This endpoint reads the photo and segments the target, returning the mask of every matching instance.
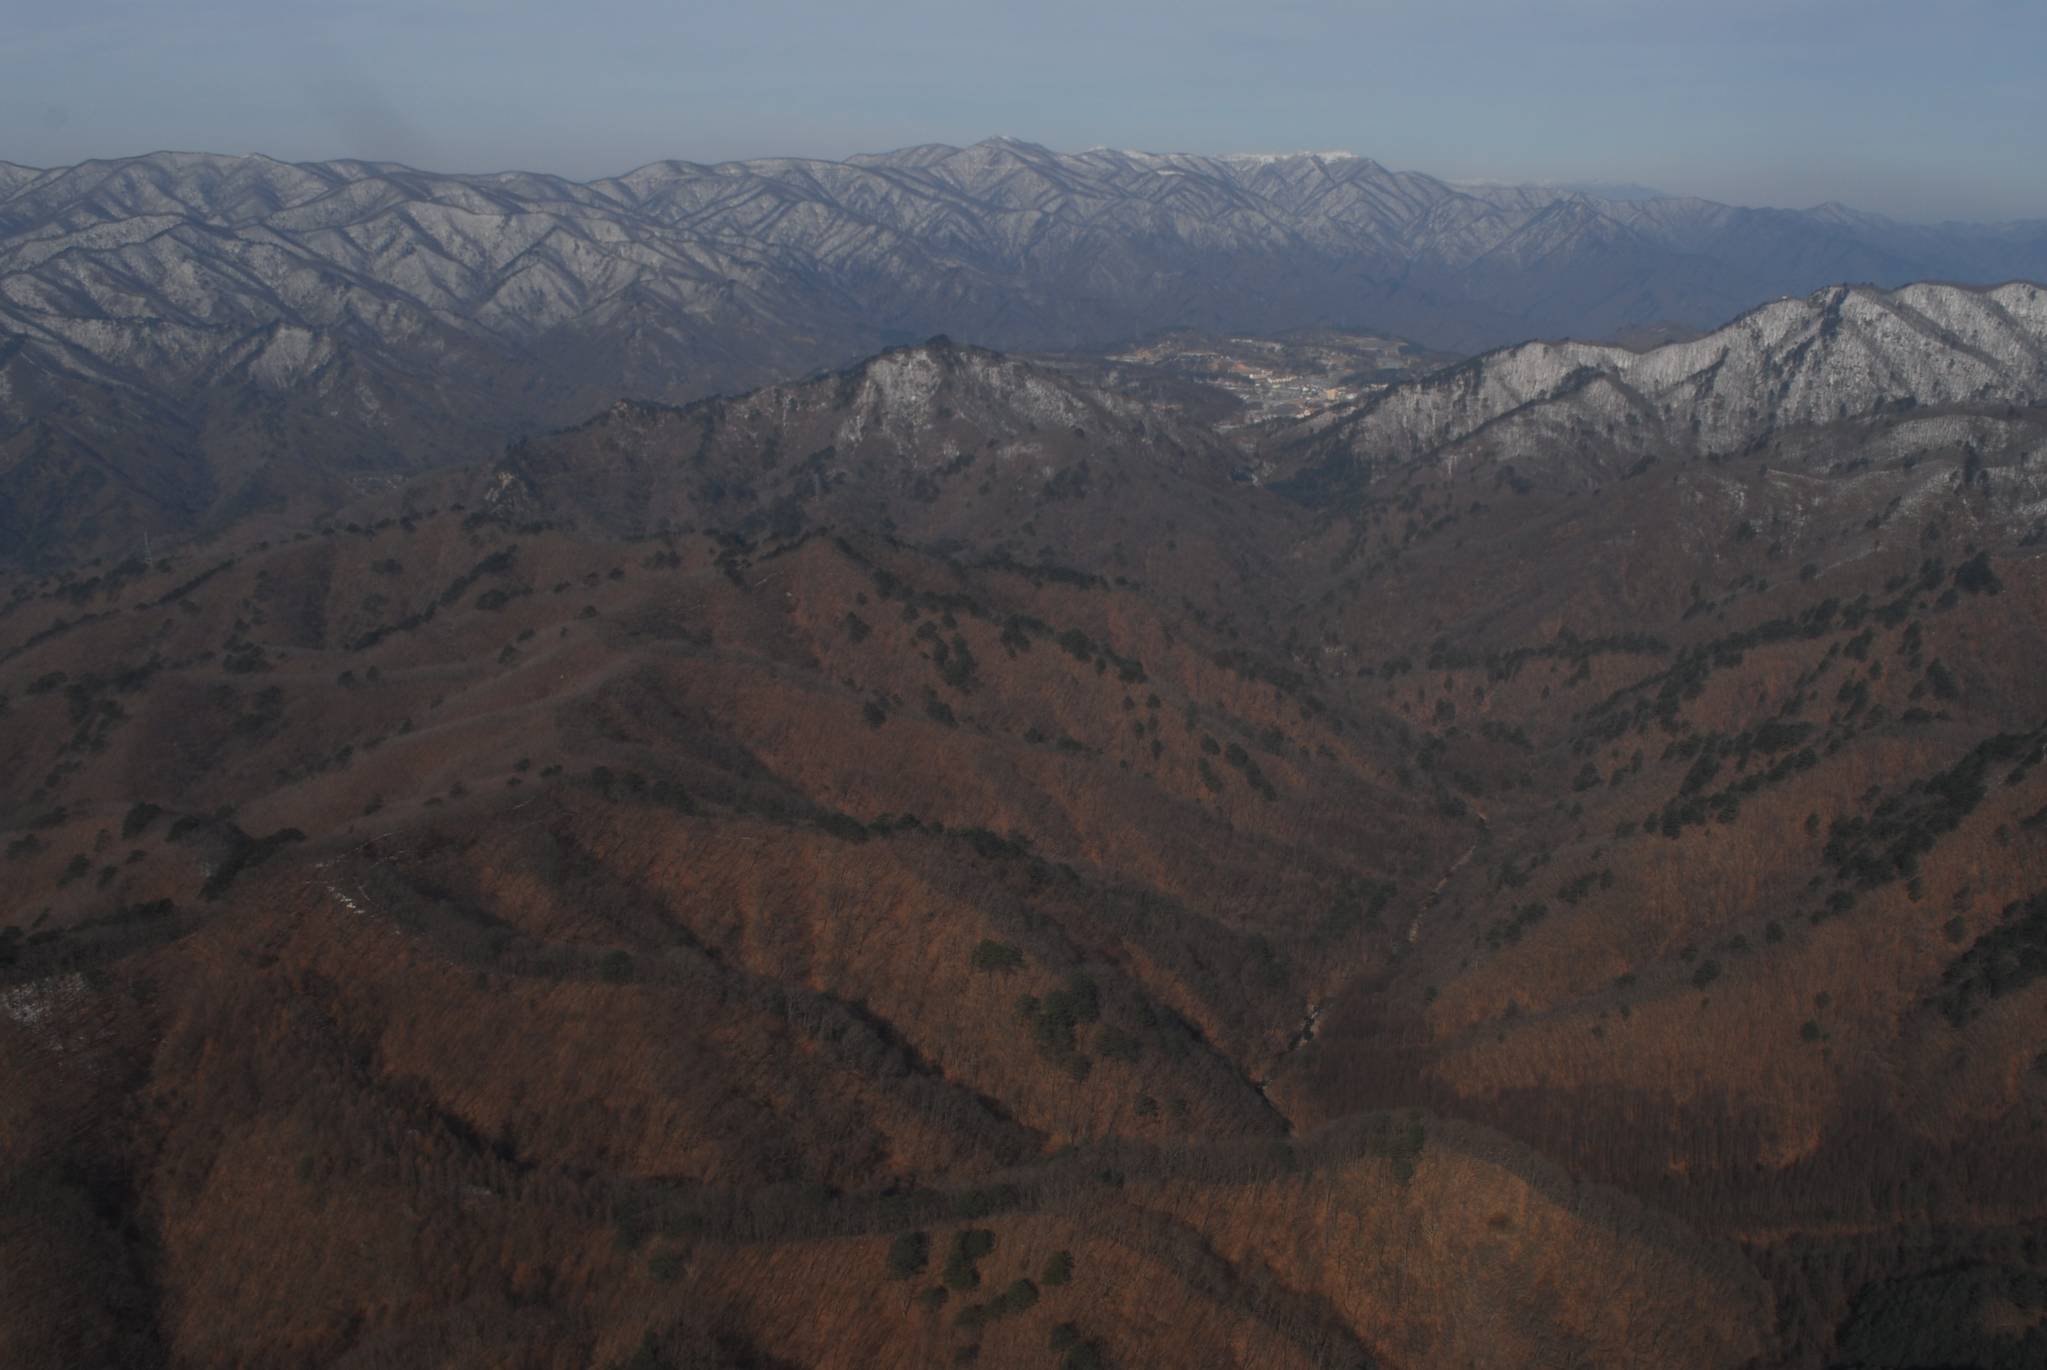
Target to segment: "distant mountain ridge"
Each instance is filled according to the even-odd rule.
[[[377,161],[305,163],[172,152],[47,170],[0,164],[0,553],[43,558],[259,510],[327,504],[368,482],[470,459],[510,437],[575,421],[625,394],[674,403],[800,375],[935,333],[1010,350],[1097,346],[1174,325],[1254,332],[1345,322],[1460,352],[1535,336],[1600,336],[1646,324],[1712,325],[1767,297],[1839,281],[2047,277],[2047,223],[1921,228],[1830,206],[1803,212],[1739,209],[1696,199],[1608,200],[1556,187],[1459,187],[1354,156],[1207,157],[1098,150],[1070,155],[1002,138],[968,147],[922,146],[841,161],[662,162],[589,184],[538,174],[442,175]]]

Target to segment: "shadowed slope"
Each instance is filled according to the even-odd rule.
[[[1355,462],[1313,508],[1237,475],[1228,447],[1055,371],[938,342],[822,379],[679,409],[627,404],[472,471],[359,498],[336,523],[280,539],[250,525],[170,559],[11,582],[0,616],[0,819],[13,898],[0,937],[0,1054],[40,1103],[0,1109],[9,1212],[3,1344],[87,1363],[618,1364],[639,1351],[680,1364],[1042,1363],[1077,1352],[1127,1364],[1448,1365],[1830,1365],[1912,1337],[1924,1364],[2025,1363],[2038,1350],[2046,973],[2040,954],[2047,772],[2040,410],[1959,392],[1756,432],[1740,457],[1624,439]]]

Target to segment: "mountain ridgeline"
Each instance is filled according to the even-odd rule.
[[[2047,384],[2047,288],[2018,282],[1988,290],[1918,284],[1892,292],[1840,287],[1764,306],[1698,339],[1640,352],[1608,345],[1531,343],[1499,350],[1298,419],[1227,435],[1052,367],[942,340],[889,351],[833,376],[677,407],[623,402],[582,426],[513,445],[501,461],[434,487],[505,515],[585,521],[610,533],[643,536],[662,529],[719,527],[746,537],[816,519],[919,529],[925,538],[993,543],[1006,555],[1032,554],[1030,501],[1084,491],[1092,480],[1208,493],[1175,505],[1213,511],[1232,485],[1259,480],[1301,505],[1349,508],[1361,493],[1427,478],[1586,490],[1701,459],[1709,466],[1764,452],[1799,470],[1823,462],[1881,471],[1871,456],[1841,456],[1867,442],[1902,476],[1949,450],[2026,449]],[[1067,540],[1100,530],[1084,503],[1061,525]],[[1930,491],[1947,477],[1937,466],[1913,477]],[[1119,462],[1089,461],[1102,449],[1126,454]],[[2014,469],[2029,486],[2036,476],[2027,460]]]
[[[1922,228],[1839,209],[1751,211],[1689,198],[1616,198],[1542,187],[1460,187],[1349,155],[1201,157],[1107,151],[1061,154],[1008,139],[959,148],[932,146],[839,161],[663,162],[588,184],[537,174],[447,175],[358,160],[310,164],[171,153],[40,171],[0,164],[0,552],[52,563],[80,544],[104,548],[265,514],[289,524],[417,470],[458,464],[508,439],[575,422],[623,395],[670,403],[746,389],[938,333],[1010,351],[1100,347],[1172,326],[1263,333],[1321,324],[1368,328],[1460,352],[1536,337],[1624,335],[1645,326],[1709,327],[1768,295],[1801,294],[1833,281],[2047,278],[2047,229],[2038,223]]]
[[[1579,343],[1528,343],[1487,354],[1415,383],[1389,388],[1360,405],[1330,408],[1289,429],[1274,448],[1326,478],[1374,463],[1435,460],[1449,467],[1476,458],[1568,463],[1607,478],[1667,454],[1726,458],[1757,449],[1788,431],[1823,432],[1832,424],[1912,411],[2005,414],[2033,405],[2047,388],[2047,288],[2018,281],[1987,290],[1920,284],[1890,292],[1844,286],[1767,304],[1696,340],[1641,351]]]
[[[1219,347],[1170,375],[1131,358],[1018,357],[939,337],[735,395],[601,401],[570,426],[380,466],[213,509],[174,541],[0,577],[0,1364],[107,1366],[1128,1366],[1810,1370],[2047,1364],[2047,478],[2047,290],[2015,284],[1823,288],[1663,348],[1521,343],[1412,376],[1400,346]],[[473,284],[447,251],[403,253],[426,193],[467,196],[472,228],[545,191],[563,205],[519,272],[628,252],[627,238],[562,227],[587,208],[749,187],[758,237],[806,222],[768,183],[933,185],[987,163],[991,204],[1050,155],[1006,145],[814,167],[650,169],[624,189],[236,163],[182,171],[233,224],[199,229],[135,163],[64,221],[111,252],[246,252],[245,284],[366,214],[396,255],[377,270],[294,276],[300,302],[342,291],[315,373],[368,385],[372,324],[491,351],[473,315],[397,303],[380,279]],[[26,445],[56,482],[58,434],[157,413],[110,369],[89,411],[48,341],[15,344],[4,377],[54,404]],[[1195,200],[1305,165],[1093,156],[1053,161],[1165,177]],[[206,338],[224,312],[201,290],[179,323],[135,318],[80,338]],[[311,480],[250,407],[245,452],[280,481]],[[1202,375],[1283,397],[1250,420]],[[932,211],[925,238],[970,241],[977,222]],[[469,386],[451,351],[419,375]],[[506,306],[500,341],[547,311]]]

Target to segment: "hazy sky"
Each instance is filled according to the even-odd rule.
[[[790,154],[828,156],[1007,133],[1069,151],[1098,145],[1192,151],[1342,149],[1449,178],[1628,180],[1745,203],[1802,206],[1835,199],[1912,218],[2047,216],[2047,0],[1104,0],[748,0],[326,0],[7,0],[0,7],[0,158],[40,166],[170,147],[309,159],[343,155],[388,158],[444,170],[535,169],[591,178],[667,156],[699,160]]]

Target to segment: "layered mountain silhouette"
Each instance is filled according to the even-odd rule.
[[[1287,1368],[2037,1366],[2047,1344],[2047,636],[2047,290],[1826,287],[1661,349],[1527,343],[1253,427],[1147,402],[1107,370],[935,338],[731,396],[621,401],[422,473],[401,451],[293,504],[228,508],[172,546],[0,577],[0,1363],[96,1366],[1274,1365]],[[413,174],[272,169],[209,193],[266,221]],[[921,184],[1038,153],[925,149],[828,173]],[[491,348],[472,315],[421,309],[419,337]],[[20,344],[6,376],[75,383],[46,344]],[[647,172],[648,186],[772,179],[756,169]],[[260,234],[180,215],[168,234],[230,246]],[[152,421],[108,372],[98,421]],[[351,275],[335,332],[387,296]],[[250,457],[292,467],[252,409]],[[437,252],[408,258],[415,283],[459,273]],[[164,201],[131,175],[120,222]],[[1229,163],[1244,184],[1295,163]],[[555,185],[563,205],[625,193]]]
[[[1904,225],[1847,210],[1749,211],[1632,188],[1456,186],[1350,156],[1069,155],[999,139],[826,162],[662,163],[602,182],[170,154],[45,171],[0,164],[0,1262],[0,1364],[103,1366],[1121,1366],[2034,1367],[2047,1344],[2047,636],[2047,226]]]
[[[844,364],[881,346],[939,333],[1004,350],[1087,348],[1178,325],[1255,332],[1340,323],[1462,352],[1524,339],[1712,326],[1771,294],[1801,294],[1833,281],[2047,277],[2047,229],[2040,224],[1911,226],[1830,206],[1798,212],[1741,209],[1685,198],[1611,198],[1558,187],[1457,187],[1347,155],[1200,158],[1107,151],[1061,154],[1009,139],[960,148],[929,146],[835,162],[662,163],[589,184],[534,174],[446,175],[357,160],[312,164],[173,153],[45,170],[0,165],[0,549],[46,559],[79,542],[111,547],[267,510],[287,518],[332,505],[393,476],[462,461],[509,438],[576,421],[622,395],[675,403]]]

